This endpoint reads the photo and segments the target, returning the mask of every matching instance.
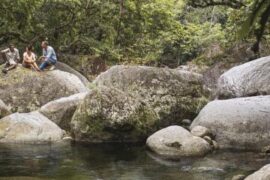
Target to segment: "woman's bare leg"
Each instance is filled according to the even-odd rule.
[[[36,63],[35,62],[31,65],[33,65],[35,70],[37,71],[41,71],[40,70]]]
[[[37,68],[34,64],[35,63],[31,63],[30,65],[32,70],[37,71],[41,71],[38,69]]]

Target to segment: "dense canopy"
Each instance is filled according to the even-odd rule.
[[[253,50],[258,51],[260,41],[269,41],[269,23],[267,25],[270,8],[270,1],[264,0],[235,0],[231,1],[223,0],[136,0],[21,0],[2,0],[0,6],[0,44],[2,47],[11,42],[15,42],[20,48],[24,48],[27,44],[31,43],[35,45],[36,51],[40,50],[39,44],[41,40],[48,39],[51,44],[56,48],[58,52],[73,54],[93,55],[101,57],[107,61],[117,63],[131,63],[140,64],[163,65],[175,67],[199,56],[211,47],[216,46],[226,49],[233,46],[237,43],[254,43]]]

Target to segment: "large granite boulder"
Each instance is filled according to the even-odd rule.
[[[68,65],[62,62],[60,62],[58,61],[55,66],[56,66],[56,68],[62,71],[67,72],[73,74],[79,78],[84,84],[85,85],[87,86],[89,83],[88,79],[82,75],[82,74],[74,69]]]
[[[68,97],[64,97],[48,103],[41,107],[39,111],[41,113],[49,119],[55,123],[60,127],[65,130],[69,131],[70,129],[70,122],[75,111],[80,102],[84,99],[87,93],[79,93]]]
[[[270,60],[270,56],[262,58],[244,64],[233,68],[226,72],[219,78],[218,83],[218,96],[223,99],[226,98],[245,97],[249,96],[262,95],[270,95]]]
[[[36,110],[43,105],[51,101],[64,97],[72,95],[76,93],[84,92],[89,91],[79,78],[72,74],[65,72],[57,70],[39,73],[40,72],[34,72],[30,70],[21,67],[17,67],[16,69],[11,71],[6,75],[0,75],[0,99],[2,99],[7,106],[11,107],[13,112],[30,112]]]
[[[157,130],[158,119],[156,113],[151,108],[141,101],[128,95],[122,91],[114,88],[100,87],[90,91],[78,107],[71,121],[71,129],[75,140],[89,142],[135,142],[144,140],[148,135]]]
[[[180,126],[170,126],[155,133],[148,138],[146,143],[149,148],[156,153],[162,156],[169,158],[178,158],[184,156],[202,156],[209,152],[211,148],[210,144],[203,139],[199,137],[194,136],[188,131]]]
[[[29,113],[16,113],[5,117],[0,120],[0,143],[45,143],[61,141],[64,134],[64,131],[60,129],[57,125],[38,112],[33,112]]]
[[[191,130],[197,126],[202,126],[208,128],[215,137],[217,142],[221,148],[245,149],[246,150],[261,150],[270,144],[270,133],[269,135],[270,127],[270,96],[255,96],[257,97],[238,98],[227,100],[219,100],[213,101],[207,104],[196,118],[191,125]]]
[[[258,171],[257,171],[251,175],[244,179],[247,180],[269,180],[270,178],[270,164],[268,165],[267,165],[262,168]]]
[[[206,104],[208,95],[203,86],[201,74],[193,73],[188,71],[165,68],[160,68],[141,66],[125,66],[121,65],[119,66],[115,66],[103,73],[95,79],[94,84],[97,86],[104,86],[116,88],[128,94],[128,95],[141,100],[145,103],[150,105],[161,119],[175,123],[177,120],[179,124],[184,119],[193,119],[202,107]]]
[[[72,131],[76,140],[81,141],[97,142],[110,141],[121,141],[132,142],[143,141],[152,133],[161,128],[174,124],[181,124],[183,119],[193,119],[201,108],[207,101],[207,92],[205,91],[201,81],[201,75],[186,71],[174,70],[166,68],[157,68],[141,66],[114,66],[109,70],[96,78],[92,85],[94,89],[90,92],[79,106],[72,119]]]
[[[11,114],[10,108],[6,106],[4,102],[0,99],[0,118],[4,117],[10,114]]]

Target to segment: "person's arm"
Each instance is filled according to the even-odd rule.
[[[5,62],[7,62],[7,58],[6,54],[9,50],[10,49],[5,49],[1,51],[2,58],[3,58]]]
[[[2,50],[1,53],[5,53],[9,52],[9,48]]]
[[[25,52],[23,55],[23,62],[28,63],[30,63],[29,58],[28,60],[27,56]]]
[[[32,54],[32,61],[35,62],[36,62],[36,56],[33,52]]]
[[[16,49],[16,61],[19,62],[20,62],[20,57],[18,49]]]
[[[47,51],[47,53],[45,57],[45,61],[46,61],[52,56],[53,52],[52,48],[48,48]]]

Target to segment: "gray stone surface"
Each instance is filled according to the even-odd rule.
[[[267,165],[262,168],[246,178],[244,179],[247,180],[269,180],[270,178],[270,164],[268,165]]]
[[[202,156],[209,152],[211,149],[210,145],[203,139],[199,137],[194,136],[188,131],[180,126],[170,126],[155,133],[148,138],[146,143],[149,148],[154,152],[162,156],[164,156],[170,158],[178,158],[184,156]]]
[[[202,137],[203,138],[205,136],[211,136],[211,133],[209,129],[205,127],[201,126],[195,126],[191,131],[191,133],[195,136]]]
[[[73,74],[79,78],[84,84],[86,87],[89,83],[89,82],[87,78],[85,77],[79,72],[74,69],[68,65],[62,62],[60,62],[58,61],[56,65],[56,68],[62,71],[67,72]]]
[[[41,107],[39,111],[41,113],[49,119],[55,123],[60,127],[65,130],[69,131],[70,129],[70,122],[75,111],[80,102],[83,100],[87,93],[79,93],[68,97],[64,97],[48,103]]]
[[[262,58],[244,64],[233,68],[226,72],[219,78],[218,83],[218,94],[219,98],[224,98],[245,97],[257,95],[270,95],[270,56]]]
[[[215,139],[221,148],[245,149],[246,150],[260,150],[269,145],[270,143],[270,96],[257,96],[255,97],[242,98],[238,98],[227,100],[219,100],[213,101],[208,104],[204,107],[200,113],[193,122],[191,126],[191,130],[197,126],[203,126],[207,128],[215,135]]]
[[[32,112],[30,113],[17,113],[7,116],[0,120],[0,143],[34,143],[32,144],[41,143],[45,143],[61,141],[64,134],[64,131],[60,129],[57,125],[38,112]]]

